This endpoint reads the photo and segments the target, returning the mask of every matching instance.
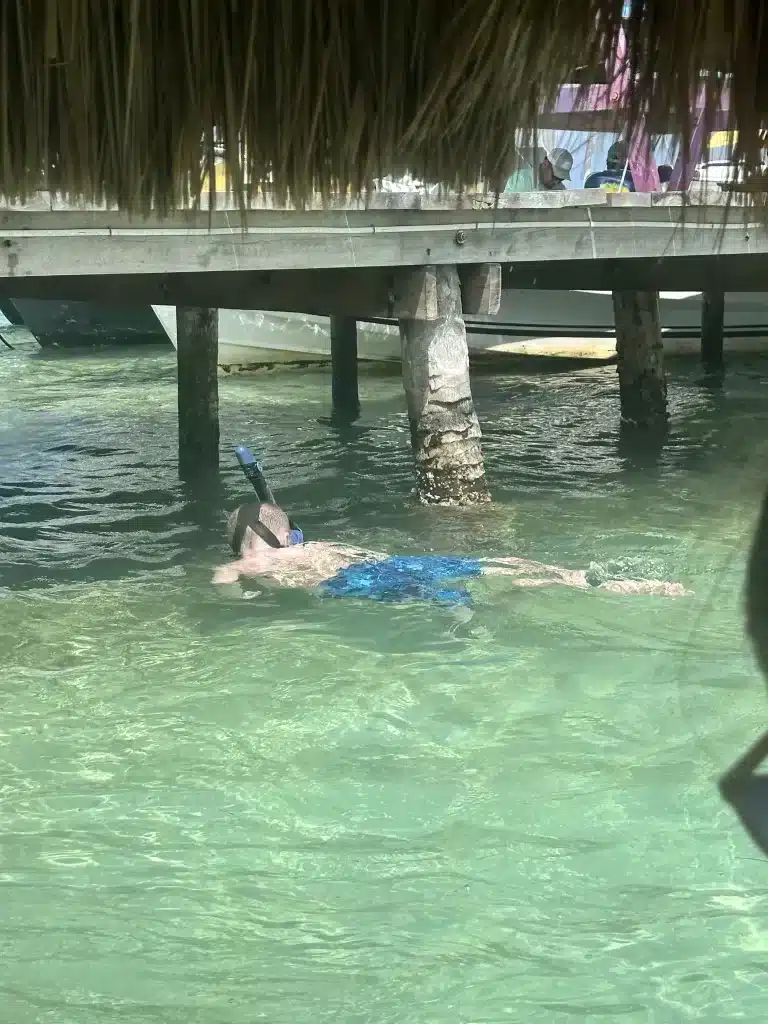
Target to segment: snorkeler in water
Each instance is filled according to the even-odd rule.
[[[516,557],[485,558],[453,557],[436,555],[396,556],[333,542],[295,540],[296,531],[284,510],[274,503],[255,503],[241,506],[228,517],[228,537],[237,559],[215,570],[215,583],[235,583],[242,577],[254,577],[280,586],[318,590],[324,595],[369,598],[385,601],[435,600],[451,604],[470,604],[465,581],[473,577],[499,575],[510,577],[517,586],[531,587],[560,584],[580,589],[593,588],[615,592],[682,596],[687,593],[681,584],[655,580],[593,579],[587,571],[569,570]]]
[[[317,590],[323,595],[366,598],[390,602],[429,600],[456,605],[472,603],[465,581],[474,577],[496,575],[509,576],[517,586],[532,587],[559,584],[581,589],[596,589],[625,593],[683,596],[688,593],[681,584],[654,580],[606,579],[592,571],[568,570],[516,557],[485,558],[455,557],[437,555],[397,556],[337,543],[304,540],[302,532],[277,503],[259,464],[247,448],[241,447],[235,451],[244,471],[256,491],[260,501],[240,506],[228,518],[228,537],[236,560],[218,568],[213,576],[216,583],[235,583],[242,577],[254,577],[281,586]]]

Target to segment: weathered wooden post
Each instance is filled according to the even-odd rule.
[[[360,406],[358,384],[357,326],[355,318],[340,316],[331,316],[330,321],[332,385],[332,424],[351,424],[360,417]]]
[[[218,310],[210,308],[182,307],[176,306],[179,457],[179,474],[184,478],[199,476],[218,469],[219,454],[218,383],[217,372],[218,338]]]
[[[419,498],[423,503],[472,504],[490,500],[480,442],[481,432],[471,396],[466,329],[462,314],[462,291],[456,265],[422,267],[400,272],[398,291],[401,305],[411,312],[406,316],[399,314],[402,349],[403,378],[406,395]]]
[[[702,292],[701,347],[701,357],[703,365],[708,372],[716,373],[722,371],[724,365],[723,354],[724,322],[725,294],[720,290]]]
[[[617,342],[618,369],[622,423],[628,426],[647,428],[665,428],[668,422],[667,393],[657,291],[613,291],[613,301]]]

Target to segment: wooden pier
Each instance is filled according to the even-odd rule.
[[[486,196],[469,194],[430,199],[416,193],[385,193],[298,211],[263,200],[254,208],[183,211],[166,218],[136,218],[117,210],[76,208],[45,194],[26,206],[0,209],[0,295],[16,299],[59,299],[177,306],[179,378],[180,466],[186,476],[195,467],[214,469],[218,458],[218,425],[215,374],[216,308],[253,309],[325,315],[333,318],[334,415],[337,422],[354,420],[358,414],[354,320],[381,317],[399,320],[403,342],[403,365],[420,495],[424,501],[487,500],[478,425],[470,393],[464,315],[495,315],[503,287],[590,288],[613,291],[618,342],[622,422],[639,429],[667,424],[666,393],[657,300],[657,290],[693,289],[707,293],[702,321],[705,360],[711,369],[722,363],[722,293],[729,288],[729,274],[740,290],[765,290],[768,279],[768,226],[738,195],[730,199],[719,189],[694,188],[684,193],[609,193],[593,189]]]
[[[182,212],[165,219],[132,217],[118,211],[79,209],[41,198],[35,207],[0,209],[0,286],[7,295],[106,299],[113,293],[135,302],[179,304],[184,284],[193,284],[197,301],[209,306],[279,310],[336,315],[391,315],[399,297],[392,293],[393,270],[424,265],[501,264],[506,288],[534,264],[551,270],[559,264],[595,264],[595,281],[603,268],[637,262],[768,256],[768,229],[760,216],[734,199],[731,206],[720,189],[658,194],[611,194],[592,189],[502,195],[494,208],[494,197],[468,196],[429,201],[409,192],[402,195],[409,208],[391,208],[395,194],[378,194],[365,209],[361,202],[332,204],[330,208],[298,211],[284,208]],[[340,270],[353,273],[358,294],[348,294],[349,275],[335,276]],[[569,288],[570,282],[561,278],[557,287]]]

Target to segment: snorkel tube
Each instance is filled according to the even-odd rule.
[[[276,504],[275,497],[264,476],[262,467],[248,447],[239,444],[234,450],[239,463],[246,477],[252,485],[260,501],[271,504]]]
[[[248,447],[244,445],[237,445],[234,449],[238,461],[246,477],[252,485],[261,503],[277,504],[275,497],[264,476],[262,466]],[[304,540],[302,531],[290,519],[290,545],[301,544]]]

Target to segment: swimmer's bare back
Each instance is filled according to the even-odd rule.
[[[272,548],[248,552],[244,557],[218,568],[214,575],[214,583],[235,584],[240,577],[260,578],[265,582],[287,587],[311,589],[333,578],[338,572],[353,564],[382,561],[390,557],[384,553],[365,550],[346,545],[323,542],[309,542],[285,548]],[[664,596],[687,596],[691,594],[681,584],[655,580],[609,580],[595,587],[588,583],[585,571],[568,570],[520,558],[503,558],[481,559],[483,575],[502,575],[510,578],[516,586],[535,587],[558,584],[580,589],[595,589],[624,594],[646,594]]]
[[[367,561],[384,561],[388,556],[383,553],[369,551],[345,545],[312,541],[285,548],[272,548],[250,551],[243,557],[217,569],[214,576],[214,583],[234,583],[241,577],[256,577],[283,586],[298,588],[313,588],[332,578],[341,570],[351,565]]]

